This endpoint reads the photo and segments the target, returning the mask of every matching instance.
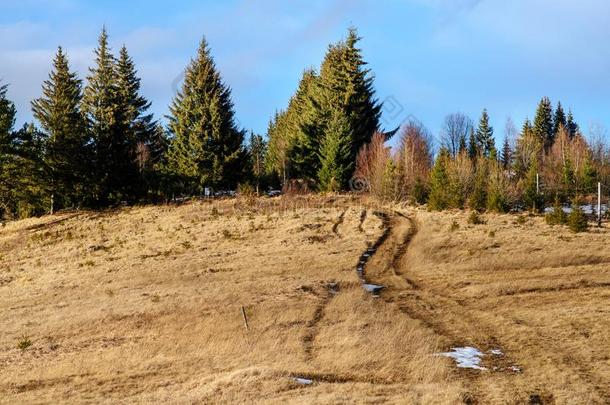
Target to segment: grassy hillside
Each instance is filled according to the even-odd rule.
[[[540,218],[517,219],[513,216],[488,216],[486,225],[467,225],[467,213],[433,214],[418,210],[364,205],[359,200],[341,199],[263,199],[252,206],[239,201],[199,202],[178,206],[131,208],[99,213],[69,213],[5,224],[0,233],[0,403],[82,402],[282,402],[507,403],[602,403],[609,400],[610,362],[607,349],[610,336],[610,250],[608,229],[575,235],[565,229],[548,227]],[[435,354],[466,344],[486,352],[501,350],[502,356],[485,355],[482,364],[487,370],[457,369],[453,361]],[[382,236],[387,226],[387,237],[365,267],[367,281],[387,286],[378,298],[364,291],[356,271],[362,253]],[[374,213],[381,208],[389,215],[386,224]],[[298,384],[297,377],[313,380],[313,385]]]

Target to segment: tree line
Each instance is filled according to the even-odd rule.
[[[602,137],[590,142],[586,140],[570,111],[566,114],[559,101],[555,109],[548,97],[544,97],[539,103],[533,123],[528,118],[518,132],[511,120],[507,120],[502,147],[497,151],[493,128],[490,124],[489,113],[484,109],[477,125],[461,113],[450,114],[445,118],[439,151],[434,155],[433,137],[419,122],[408,122],[403,126],[398,149],[394,152],[388,147],[382,134],[375,135],[370,144],[362,148],[357,158],[356,176],[366,179],[370,192],[384,199],[426,203],[430,209],[436,210],[469,208],[480,211],[506,212],[513,209],[525,209],[539,211],[553,202],[556,206],[595,195],[598,182],[610,184],[610,150]]]
[[[7,85],[0,86],[0,217],[26,217],[65,208],[104,207],[126,202],[157,201],[175,196],[200,194],[204,187],[231,188],[241,181],[249,181],[252,176],[252,158],[259,158],[261,150],[250,151],[245,144],[245,132],[236,126],[230,88],[222,80],[205,39],[201,43],[197,54],[186,69],[184,83],[170,106],[169,124],[165,127],[148,112],[152,104],[141,93],[141,83],[134,62],[124,45],[116,57],[108,45],[108,33],[103,28],[95,52],[95,60],[84,83],[70,68],[68,56],[60,46],[57,50],[48,79],[42,85],[42,96],[31,103],[33,115],[39,125],[29,124],[18,130],[14,130],[16,112],[14,104],[7,98]],[[258,149],[261,145],[262,137],[251,135],[250,142]]]
[[[362,55],[358,33],[352,27],[344,39],[330,45],[319,69],[306,69],[286,108],[276,112],[270,121],[266,137],[238,127],[229,87],[223,80],[204,38],[185,71],[184,80],[169,108],[166,125],[162,125],[149,111],[152,104],[141,93],[141,82],[134,62],[124,45],[115,56],[109,46],[107,32],[103,28],[94,53],[95,59],[84,82],[70,67],[68,56],[61,47],[57,50],[48,79],[42,85],[41,96],[32,102],[32,113],[39,126],[30,123],[15,131],[15,106],[7,97],[7,85],[0,86],[0,217],[27,217],[66,208],[105,207],[125,202],[158,201],[186,195],[201,195],[205,188],[228,189],[247,184],[258,192],[263,186],[287,186],[292,179],[301,179],[323,192],[348,190],[354,176],[365,180],[369,191],[381,198],[426,203],[433,209],[468,208],[504,211],[517,206],[539,209],[551,196],[564,200],[590,192],[596,180],[610,181],[609,150],[602,140],[595,144],[586,141],[570,111],[566,114],[559,102],[555,109],[548,98],[542,98],[533,122],[526,120],[520,132],[508,121],[502,146],[498,151],[488,112],[484,109],[477,126],[464,114],[451,114],[445,119],[438,152],[429,131],[418,122],[407,122],[399,129],[381,129],[382,104],[375,96],[374,77]],[[386,144],[400,131],[398,146],[393,149]],[[540,193],[540,177],[545,191]]]

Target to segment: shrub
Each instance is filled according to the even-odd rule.
[[[516,219],[516,223],[520,225],[524,225],[526,224],[528,220],[527,216],[523,215],[518,215]]]
[[[460,225],[454,220],[451,225],[449,229],[451,233],[452,232],[457,231],[460,227]]]
[[[572,210],[567,219],[568,225],[571,230],[576,233],[582,232],[586,232],[588,229],[588,222],[585,214],[583,210],[581,209],[578,201],[574,200],[572,204]]]
[[[472,211],[468,219],[468,223],[474,225],[478,225],[485,224],[485,222],[481,217],[477,211]]]
[[[257,193],[255,187],[248,183],[238,185],[238,195],[240,199],[244,201],[246,205],[251,206],[256,202]]]
[[[545,217],[547,224],[552,225],[565,225],[567,222],[567,216],[564,211],[558,196],[555,199],[554,204],[552,208],[552,212],[547,213]]]
[[[19,340],[17,346],[20,350],[24,351],[31,346],[32,346],[33,343],[32,342],[28,336],[23,335]]]

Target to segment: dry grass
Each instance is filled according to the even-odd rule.
[[[302,201],[252,209],[233,203],[195,203],[178,207],[152,207],[125,209],[117,212],[69,214],[11,223],[0,230],[0,327],[3,332],[0,347],[0,402],[133,402],[239,402],[256,399],[260,402],[327,402],[395,400],[410,398],[456,398],[459,384],[445,386],[446,364],[432,355],[436,350],[436,337],[417,328],[417,322],[394,313],[362,290],[355,269],[360,253],[381,234],[379,218],[369,214],[361,225],[362,210],[347,201]],[[318,383],[304,388],[294,383],[292,376],[310,376]],[[245,306],[251,330],[245,331],[240,307]],[[17,345],[25,334],[33,344],[22,351]]]
[[[608,229],[595,229],[585,234],[574,234],[564,227],[550,227],[539,217],[518,220],[512,215],[484,215],[485,225],[468,225],[468,213],[430,213],[418,211],[411,213],[419,230],[402,260],[400,268],[413,284],[403,309],[413,318],[420,319],[423,328],[434,331],[447,348],[454,345],[472,345],[484,350],[499,348],[506,354],[500,359],[487,358],[484,362],[493,371],[473,374],[466,385],[471,397],[482,403],[533,402],[570,404],[579,403],[608,403],[610,399],[610,310],[608,304],[610,297],[610,233]],[[513,374],[505,369],[516,364],[523,372]]]
[[[0,403],[112,402],[227,403],[244,402],[273,403],[537,403],[602,403],[608,400],[610,381],[609,337],[610,255],[608,230],[576,235],[562,228],[551,228],[535,217],[519,225],[513,216],[485,216],[486,225],[467,225],[467,213],[434,214],[405,208],[390,218],[391,232],[366,269],[366,278],[388,286],[379,299],[363,291],[355,270],[360,254],[383,234],[382,223],[370,207],[343,197],[260,200],[253,208],[241,201],[197,202],[181,206],[130,208],[114,212],[66,214],[11,223],[0,229]],[[499,346],[507,355],[498,361],[483,360],[490,372],[457,371],[451,362],[433,353],[464,343],[488,350]],[[311,378],[316,384],[301,387],[292,380],[297,376]],[[241,312],[242,305],[246,310],[250,329],[246,331]],[[505,371],[509,365],[519,365],[521,373]]]

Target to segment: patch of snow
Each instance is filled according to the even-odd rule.
[[[495,356],[502,356],[505,354],[499,349],[492,349],[491,351],[490,349],[490,354],[491,354]]]
[[[509,369],[514,372],[519,373],[522,371],[521,368],[518,367],[513,365]]]
[[[480,366],[481,358],[486,355],[474,347],[458,347],[456,348],[451,348],[452,352],[439,353],[438,355],[446,357],[453,358],[456,362],[458,368],[466,368],[480,370],[486,370],[485,367]]]
[[[597,205],[592,205],[588,204],[590,205],[581,205],[580,207],[586,215],[592,215],[592,214],[597,212]],[[571,206],[563,206],[562,209],[566,214],[571,214],[572,210]],[[609,209],[608,205],[604,204],[602,204],[601,208],[602,214],[605,214]],[[543,211],[546,213],[551,213],[554,211],[553,207],[548,207]]]
[[[371,293],[376,294],[380,293],[384,286],[377,285],[373,284],[364,284],[363,286],[365,290]]]
[[[303,385],[312,385],[314,381],[313,380],[304,378],[296,377],[292,379],[298,384]]]

